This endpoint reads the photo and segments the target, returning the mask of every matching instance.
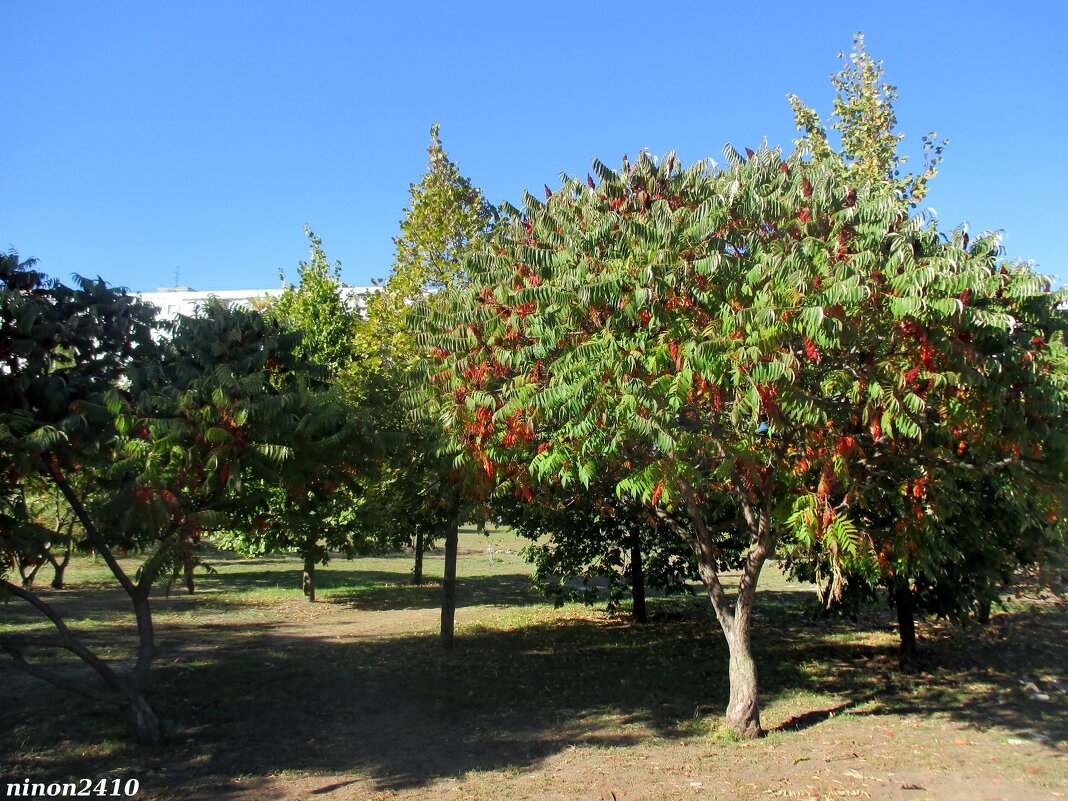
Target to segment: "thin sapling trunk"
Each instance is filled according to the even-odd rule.
[[[66,535],[64,539],[64,551],[62,560],[58,560],[50,550],[46,553],[49,561],[53,568],[54,573],[51,585],[53,589],[63,589],[65,572],[70,560],[73,547],[73,531],[74,521],[72,520],[68,523]]]
[[[914,602],[907,583],[896,584],[894,591],[894,600],[897,614],[900,643],[899,657],[901,669],[907,672],[916,672],[918,665],[918,654],[915,623]]]
[[[183,544],[182,563],[185,584],[188,594],[195,594],[194,562],[191,552],[191,544],[186,540]]]
[[[315,602],[315,578],[316,562],[314,554],[306,553],[304,557],[304,563],[302,575],[302,589],[307,601],[310,602]]]

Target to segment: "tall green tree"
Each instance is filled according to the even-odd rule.
[[[266,307],[272,316],[301,334],[300,352],[326,370],[328,381],[341,381],[363,354],[355,345],[365,324],[360,306],[360,300],[348,293],[341,279],[341,263],[329,261],[320,238],[309,227],[305,226],[310,252],[308,260],[299,262],[297,273],[297,283],[287,283],[281,296]]]
[[[498,214],[446,153],[439,138],[439,125],[432,125],[427,169],[420,181],[410,185],[410,199],[395,242],[396,251],[390,276],[383,290],[368,301],[368,340],[361,351],[378,354],[379,369],[402,381],[406,390],[411,390],[410,381],[420,377],[418,366],[427,354],[410,327],[409,309],[466,282],[464,259],[487,242]],[[421,583],[423,551],[442,535],[446,541],[441,633],[444,648],[452,648],[455,611],[456,563],[459,522],[473,510],[464,497],[464,477],[453,468],[451,455],[444,452],[440,427],[434,419],[409,415],[396,422],[404,443],[393,450],[384,467],[389,483],[389,499],[382,493],[378,496],[393,507],[394,523],[409,527],[415,550],[414,582]],[[418,401],[408,411],[419,413]]]
[[[381,343],[383,335],[393,335],[399,341],[386,344],[380,348],[385,359],[418,358],[418,348],[404,318],[408,305],[430,294],[455,286],[464,279],[463,260],[487,241],[497,217],[496,210],[450,158],[442,146],[439,124],[431,125],[427,168],[419,182],[410,184],[409,201],[400,224],[400,234],[394,238],[395,252],[391,273],[382,292],[374,297],[370,306],[370,316],[375,326],[373,333],[376,342]]]
[[[381,458],[382,437],[375,434],[392,402],[377,385],[375,372],[365,369],[359,345],[363,327],[368,326],[361,309],[361,299],[350,294],[341,279],[341,263],[329,261],[320,238],[306,225],[310,256],[298,265],[298,282],[288,284],[280,297],[263,310],[280,325],[300,336],[298,353],[321,370],[317,380],[307,387],[309,409],[315,408],[300,435],[307,440],[288,463],[285,483],[261,478],[262,497],[258,506],[247,506],[247,516],[222,540],[227,546],[249,555],[293,550],[304,559],[301,584],[306,600],[315,601],[315,566],[327,563],[336,550],[350,556],[365,552],[380,540],[364,512],[364,496],[376,460]]]

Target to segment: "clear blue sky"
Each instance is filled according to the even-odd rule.
[[[559,172],[585,174],[594,155],[611,164],[646,147],[658,154],[674,147],[685,161],[721,156],[722,145],[790,144],[795,133],[785,95],[796,93],[827,116],[833,94],[828,78],[857,29],[900,90],[899,122],[911,145],[932,128],[952,140],[930,201],[946,228],[967,220],[974,230],[1003,228],[1008,256],[1035,260],[1047,274],[1068,278],[1065,240],[1068,163],[1065,153],[1068,14],[1060,2],[874,3],[589,3],[235,2],[63,2],[7,0],[0,5],[3,54],[0,72],[0,249],[14,248],[53,275],[87,274],[142,291],[178,282],[200,289],[272,287],[308,253],[301,226],[311,224],[353,285],[387,275],[409,185],[424,170],[430,123],[439,121],[447,151],[492,201],[518,200],[523,189],[557,185]]]

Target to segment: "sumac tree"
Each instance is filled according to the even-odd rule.
[[[929,217],[903,214],[894,189],[881,181],[851,180],[799,149],[788,156],[767,148],[741,156],[728,146],[723,169],[705,161],[684,168],[672,152],[658,161],[645,154],[616,172],[595,161],[596,181],[570,178],[544,201],[525,194],[523,209],[511,208],[492,249],[467,260],[468,283],[447,294],[448,308],[427,307],[421,324],[434,349],[426,378],[437,390],[437,412],[460,450],[494,480],[588,483],[597,475],[618,475],[617,490],[647,501],[661,522],[691,545],[730,653],[727,725],[739,737],[761,734],[757,672],[751,645],[752,617],[760,572],[781,541],[822,546],[835,562],[876,546],[856,513],[864,485],[900,459],[954,465],[966,460],[951,432],[966,426],[973,441],[1006,453],[995,468],[1024,472],[1061,407],[1054,364],[1065,347],[1055,308],[1065,297],[1025,266],[1001,264],[995,237],[944,237]],[[736,564],[743,574],[732,598],[724,587],[720,571]],[[1026,380],[1005,363],[1027,364]]]
[[[912,356],[900,365],[922,405],[941,404],[920,446],[907,451],[900,441],[895,456],[868,463],[865,481],[851,487],[852,513],[872,545],[841,561],[812,539],[783,553],[794,574],[822,581],[832,605],[874,596],[873,587],[884,586],[899,618],[902,666],[913,667],[916,658],[915,613],[929,612],[962,622],[973,614],[982,620],[1018,568],[1041,564],[1064,547],[1064,431],[1058,416],[1064,402],[1065,353],[1059,345],[1045,346],[1051,335],[1063,328],[1064,316],[1048,298],[1022,304],[1001,291],[979,307],[1007,309],[1027,325],[1012,325],[991,340],[967,329],[952,331],[974,355],[960,368],[969,369],[984,357],[996,360],[983,368],[993,375],[986,396],[954,380],[950,395],[928,375],[932,363],[947,363],[924,323],[900,323],[896,336],[913,342]],[[934,132],[923,137],[924,170],[906,174],[907,158],[898,148],[903,136],[895,131],[895,87],[883,82],[883,66],[867,53],[859,33],[849,58],[832,80],[837,91],[830,128],[841,134],[838,148],[815,112],[791,96],[801,147],[847,183],[874,182],[888,188],[902,215],[907,215],[925,198],[948,140],[938,141]],[[952,235],[961,248],[969,249],[968,233],[963,227]],[[949,458],[931,460],[930,448],[935,441]],[[988,236],[979,249],[997,249],[997,239]],[[973,300],[967,287],[958,298],[963,304]],[[1008,408],[997,390],[1015,398]],[[994,425],[977,420],[993,413]]]

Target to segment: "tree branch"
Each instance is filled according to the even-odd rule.
[[[94,547],[104,560],[126,592],[132,597],[138,593],[138,589],[129,578],[116,559],[83,505],[56,465],[50,465],[51,476],[77,516]]]
[[[56,611],[48,604],[34,594],[6,580],[0,580],[0,583],[6,591],[28,602],[49,619],[59,632],[63,647],[75,654],[98,673],[113,689],[122,694],[128,692],[126,682],[108,665],[79,642]]]
[[[711,539],[711,533],[706,525],[691,488],[683,482],[681,486],[681,493],[686,503],[687,509],[697,533],[696,539],[687,538],[697,555],[701,577],[705,584],[717,618],[725,634],[729,637],[733,631],[734,617],[718,574],[717,565],[717,554]]]
[[[123,702],[120,698],[95,691],[86,687],[81,683],[69,680],[54,672],[28,662],[15,645],[0,641],[0,647],[12,657],[12,666],[28,674],[41,679],[56,686],[87,698],[109,704],[121,706]]]

